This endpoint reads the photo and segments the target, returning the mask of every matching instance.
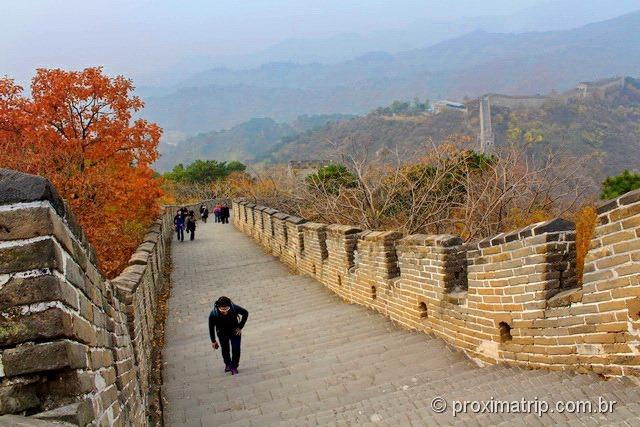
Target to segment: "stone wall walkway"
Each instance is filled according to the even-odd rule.
[[[640,414],[640,390],[629,380],[618,379],[605,381],[593,375],[524,370],[503,366],[478,367],[462,354],[451,350],[440,340],[424,334],[402,330],[383,317],[358,306],[346,304],[312,279],[291,274],[276,258],[266,254],[247,237],[228,224],[199,224],[197,240],[190,242],[173,242],[172,251],[174,269],[164,359],[165,418],[167,425],[212,426],[228,425],[249,426],[288,425],[506,425],[637,425]],[[242,359],[237,377],[224,373],[220,352],[211,348],[207,328],[207,317],[214,301],[219,295],[226,295],[251,312],[243,334]],[[452,400],[546,400],[552,406],[558,401],[596,400],[600,397],[618,402],[610,415],[549,413],[540,417],[534,414],[463,414],[453,417],[451,412]],[[447,399],[450,405],[443,414],[436,414],[429,406],[436,395]]]

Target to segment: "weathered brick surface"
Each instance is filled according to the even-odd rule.
[[[301,218],[293,216],[288,216],[285,220],[286,233],[287,237],[287,243],[281,256],[282,261],[294,270],[299,268],[299,263],[303,263],[304,251],[304,240],[303,225],[306,221]]]
[[[355,227],[340,225],[330,225],[326,227],[326,241],[327,257],[323,267],[323,283],[342,298],[347,301],[353,301],[353,283],[355,264],[355,251],[357,247],[358,238],[361,230]]]
[[[254,238],[295,271],[315,278],[345,300],[374,309],[406,327],[436,334],[480,363],[507,363],[521,366],[559,370],[594,371],[608,376],[637,375],[640,371],[640,275],[640,192],[633,192],[605,204],[599,210],[599,224],[587,258],[583,287],[577,287],[575,272],[575,233],[573,223],[560,219],[531,225],[520,230],[465,244],[459,237],[416,235],[404,237],[394,232],[364,231],[349,226],[308,223],[301,219],[243,202],[235,202],[233,208],[243,212],[233,217],[236,227]],[[265,229],[265,212],[269,213]]]
[[[308,222],[303,224],[301,228],[302,232],[302,240],[304,244],[297,262],[299,271],[312,277],[322,280],[323,274],[323,264],[328,255],[326,247],[326,224]]]
[[[286,249],[288,242],[288,236],[287,234],[286,219],[290,216],[279,212],[275,212],[272,216],[272,228],[273,232],[272,247],[272,253],[277,256],[282,256],[284,248]]]
[[[640,375],[640,345],[638,338],[640,330],[640,191],[636,190],[604,204],[599,208],[598,224],[585,263],[583,288],[571,295],[557,295],[558,302],[554,308],[552,320],[557,322],[562,328],[558,327],[554,338],[566,347],[577,348],[576,353],[563,357],[574,360],[582,369],[588,362],[596,372],[608,375]]]

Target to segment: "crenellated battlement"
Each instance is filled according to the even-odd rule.
[[[594,371],[608,376],[639,375],[640,360],[640,190],[603,204],[599,211],[598,224],[585,265],[584,285],[577,286],[574,223],[560,219],[530,225],[522,229],[470,243],[451,235],[414,235],[403,237],[399,233],[363,230],[349,226],[312,223],[243,201],[233,202],[233,219],[236,227],[252,237],[266,249],[298,272],[315,278],[346,301],[368,307],[407,327],[437,335],[481,364],[507,363],[527,367],[557,370]],[[260,216],[259,227],[249,219]]]
[[[403,235],[392,231],[372,231],[346,225],[314,223],[265,207],[242,201],[233,202],[233,224],[279,258],[292,269],[316,279],[347,302],[363,305],[406,327],[436,335],[481,364],[506,363],[525,367],[558,370],[592,371],[608,376],[638,376],[640,369],[640,190],[603,204],[598,211],[598,222],[585,263],[582,287],[577,285],[574,224],[560,219],[531,225],[519,230],[467,244],[455,235]],[[109,281],[100,274],[95,253],[65,202],[45,178],[0,169],[0,414],[28,414],[28,420],[64,421],[82,425],[145,425],[149,404],[151,363],[158,296],[164,285],[163,267],[172,233],[172,219],[177,207],[165,207],[120,276]]]

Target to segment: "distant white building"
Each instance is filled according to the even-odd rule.
[[[437,114],[448,110],[461,112],[466,113],[467,111],[467,107],[465,104],[457,102],[446,100],[440,100],[432,102],[432,109],[433,113]]]

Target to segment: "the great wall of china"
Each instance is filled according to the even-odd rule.
[[[400,235],[394,232],[364,231],[351,226],[317,224],[244,201],[233,203],[233,223],[293,269],[313,277],[347,301],[369,307],[408,327],[437,335],[482,364],[509,363],[533,368],[589,370],[609,376],[638,376],[640,365],[640,190],[600,206],[598,226],[586,262],[583,286],[575,286],[575,232],[572,224],[558,219],[467,245],[455,236]],[[157,296],[163,285],[163,265],[172,233],[171,221],[176,207],[165,208],[120,276],[108,281],[99,273],[95,254],[67,206],[47,179],[0,169],[0,424],[45,425],[55,420],[77,425],[146,425],[151,387],[149,378]]]
[[[535,109],[540,108],[546,103],[551,100],[568,100],[574,98],[586,98],[587,96],[600,97],[606,97],[611,91],[624,88],[627,83],[634,80],[628,77],[617,77],[613,78],[592,82],[584,82],[579,84],[574,88],[562,94],[525,96],[490,93],[481,96],[477,101],[479,105],[479,113],[480,131],[478,135],[479,152],[488,153],[492,152],[495,141],[495,137],[492,129],[492,117],[491,108],[496,106],[511,109]]]
[[[95,253],[66,204],[46,179],[7,170],[0,171],[0,414],[29,413],[31,417],[1,421],[26,425],[47,425],[56,420],[78,425],[146,425],[150,388],[149,379],[157,297],[163,286],[163,265],[172,233],[174,207],[166,207],[158,220],[154,222],[123,272],[114,280],[107,280],[99,273]]]
[[[638,376],[640,371],[640,189],[602,205],[599,209],[598,223],[585,264],[583,285],[577,286],[575,270],[575,232],[573,223],[561,220],[535,224],[520,230],[502,234],[468,245],[455,235],[413,235],[405,237],[395,232],[368,231],[344,225],[329,225],[314,223],[245,201],[233,202],[233,220],[236,227],[254,239],[292,269],[316,279],[347,302],[363,305],[379,312],[406,327],[435,334],[481,364],[507,363],[526,367],[559,370],[592,371],[607,376]]]

